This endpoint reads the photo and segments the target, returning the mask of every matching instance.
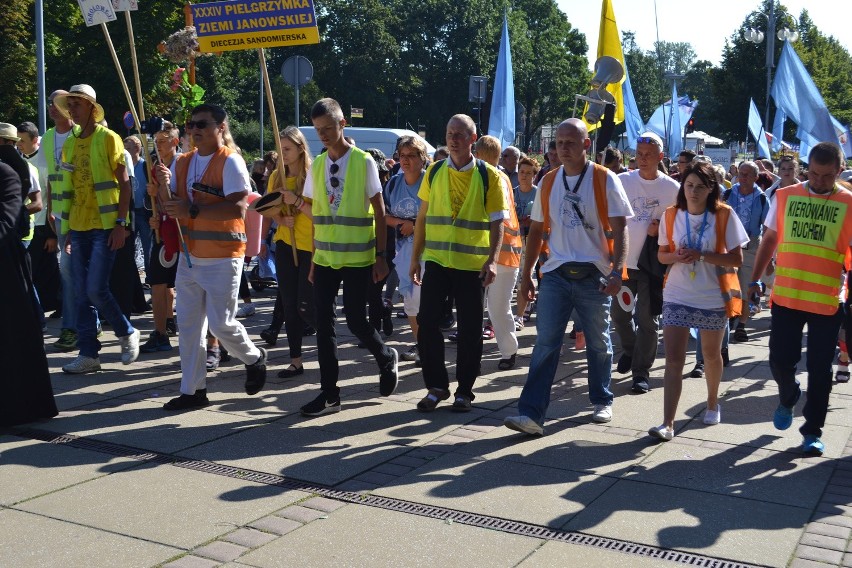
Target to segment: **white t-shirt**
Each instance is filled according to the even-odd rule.
[[[223,191],[226,196],[238,193],[251,193],[250,177],[244,159],[238,153],[231,153],[226,159],[223,169]],[[202,156],[197,153],[191,159],[187,173],[187,193],[190,201],[194,200],[192,185],[201,180],[214,155]],[[175,171],[177,160],[173,160],[170,169],[172,174],[170,186],[172,190],[176,191],[176,176]]]
[[[643,248],[649,226],[653,220],[660,220],[666,208],[675,204],[679,186],[678,182],[660,172],[654,181],[643,179],[639,174],[639,169],[620,174],[618,177],[622,184],[626,195],[633,210],[634,216],[627,221],[628,243],[628,252],[626,263],[628,268],[637,269],[639,256]]]
[[[592,167],[590,163],[577,192],[573,194],[573,190],[581,176],[567,176],[568,187],[565,186],[562,166],[558,171],[550,195],[549,207],[551,220],[549,245],[550,253],[549,258],[542,268],[543,274],[552,270],[567,262],[594,263],[605,276],[612,270],[606,238],[599,221],[594,192]],[[606,191],[609,217],[633,217],[633,212],[621,183],[613,172],[607,171]],[[541,200],[543,191],[538,191],[535,197],[531,215],[532,221],[543,222]],[[574,209],[569,193],[580,198]],[[578,209],[582,215],[583,221],[577,214]]]
[[[42,188],[47,189],[47,170],[44,161],[44,152],[41,147],[30,159],[25,158],[29,165],[31,184],[31,188],[30,193],[41,192]],[[42,195],[43,208],[33,216],[33,221],[35,226],[40,226],[44,225],[46,221],[48,204],[46,195]],[[34,172],[36,177],[33,177]]]
[[[336,214],[342,199],[346,173],[349,159],[352,154],[351,146],[336,162],[331,160],[330,156],[325,156],[325,168],[326,190],[332,215]],[[369,199],[383,191],[379,180],[377,167],[374,160],[367,159],[365,187],[365,211],[368,211],[370,206]],[[303,196],[310,199],[314,199],[314,168],[318,166],[318,161],[314,161],[311,167],[311,172],[306,178],[303,190]],[[336,188],[331,185],[332,176],[340,180]],[[339,167],[335,174],[331,174],[331,168],[334,163]]]
[[[663,294],[664,301],[702,309],[720,309],[724,307],[724,301],[722,297],[715,265],[708,262],[697,262],[693,264],[675,263],[670,266]],[[691,247],[687,238],[686,219],[687,213],[679,209],[675,218],[673,241],[676,249],[683,248],[696,248],[704,252],[716,252],[716,216],[710,212],[706,218],[706,223],[698,247],[699,237],[705,214],[689,215]],[[748,236],[737,215],[731,212],[726,229],[725,241],[728,252],[749,242]],[[659,240],[662,245],[668,245],[669,239],[665,221],[660,223]],[[689,275],[694,269],[695,275],[694,279]]]

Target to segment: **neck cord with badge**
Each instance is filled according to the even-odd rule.
[[[565,198],[566,199],[571,202],[572,207],[579,218],[585,229],[593,231],[594,227],[587,223],[583,214],[577,205],[580,200],[580,198],[577,193],[589,167],[589,162],[587,161],[584,166],[572,191],[569,189],[568,178],[565,172],[565,166],[562,167],[562,173],[563,183],[566,191]]]
[[[692,242],[691,235],[691,226],[688,209],[685,213],[685,217],[687,238],[687,244],[688,248],[700,251],[704,231],[707,224],[708,210],[705,209],[701,223],[697,241],[694,245]],[[690,273],[690,279],[694,280],[696,276],[696,264],[694,260]]]

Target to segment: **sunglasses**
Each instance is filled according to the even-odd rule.
[[[330,185],[334,188],[337,188],[340,184],[340,180],[335,176],[339,170],[339,164],[333,163],[330,167],[330,172],[332,176],[329,181]]]
[[[185,125],[187,130],[192,129],[205,129],[212,124],[213,125],[217,125],[221,123],[214,121],[203,120],[195,121],[191,120],[187,121]]]
[[[639,137],[635,140],[639,143],[656,144],[659,148],[659,144],[657,140],[653,138],[649,137]]]

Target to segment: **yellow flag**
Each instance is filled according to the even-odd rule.
[[[626,66],[622,49],[621,38],[616,22],[611,0],[602,0],[601,18],[597,52],[597,57],[608,56],[615,58],[626,70]],[[606,90],[613,95],[616,105],[614,121],[616,125],[624,121],[624,106],[622,90],[622,85],[624,77],[619,82],[608,85]],[[586,123],[590,131],[598,127],[600,123],[593,125]]]

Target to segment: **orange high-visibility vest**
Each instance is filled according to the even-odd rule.
[[[727,315],[729,318],[739,316],[742,312],[742,294],[740,288],[736,268],[716,265],[715,267],[718,280]],[[719,203],[720,208],[715,214],[715,225],[716,239],[715,252],[722,254],[728,252],[726,246],[726,230],[728,221],[732,212],[732,208],[724,203]],[[679,209],[675,206],[671,206],[666,209],[664,216],[669,241],[668,245],[660,244],[660,250],[664,252],[674,252],[676,248],[673,239],[675,217]]]
[[[781,189],[776,192],[778,246],[776,268],[776,278],[772,293],[772,302],[788,308],[824,315],[833,315],[838,311],[840,280],[846,255],[852,235],[852,226],[848,214],[852,208],[852,193],[839,186],[827,197],[811,194],[803,183]]]
[[[589,162],[593,168],[593,182],[595,201],[599,220],[607,242],[610,262],[612,262],[614,255],[614,246],[613,231],[609,222],[608,209],[608,203],[606,195],[607,168],[595,163]],[[557,168],[548,172],[542,180],[540,201],[542,209],[543,223],[543,237],[542,252],[547,252],[547,242],[550,236],[550,221],[549,208],[550,194],[557,174],[561,168]],[[626,263],[622,270],[622,279],[627,280],[627,270]]]
[[[203,219],[180,219],[181,231],[190,254],[200,258],[236,258],[245,256],[246,240],[244,217],[222,221]],[[223,145],[214,154],[199,181],[202,184],[220,192],[221,196],[213,195],[203,191],[193,190],[193,202],[201,207],[222,202],[225,198],[223,188],[223,172],[226,159],[233,152]],[[175,166],[177,195],[181,199],[188,199],[186,186],[189,167],[192,158],[198,151],[194,150],[189,153],[179,155]]]
[[[506,195],[506,199],[509,206],[509,218],[504,220],[504,233],[502,242],[497,261],[498,264],[516,268],[520,266],[520,256],[523,245],[520,232],[520,227],[516,212],[513,196],[511,192],[511,183],[508,177],[504,172],[500,171],[501,180],[503,180],[504,188],[508,188],[509,192]]]

